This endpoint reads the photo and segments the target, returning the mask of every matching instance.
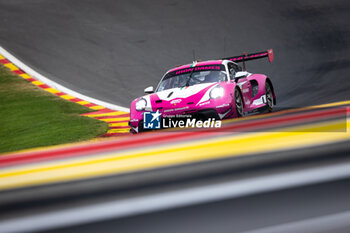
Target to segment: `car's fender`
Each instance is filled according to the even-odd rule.
[[[274,103],[275,105],[276,103],[276,97],[272,83],[272,82],[266,75],[260,74],[253,74],[249,76],[246,78],[250,81],[252,88],[252,98],[251,105],[247,108],[249,108],[249,111],[259,108],[265,105],[264,101],[266,100],[264,98],[265,94],[265,84],[268,83],[270,84],[273,93]],[[257,84],[257,92],[255,88],[255,87]]]

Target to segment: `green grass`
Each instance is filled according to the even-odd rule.
[[[20,150],[30,148],[54,145],[73,142],[88,140],[104,134],[108,128],[107,123],[94,119],[78,115],[84,113],[94,111],[85,107],[65,100],[46,92],[23,79],[13,74],[4,66],[0,65],[0,153]]]

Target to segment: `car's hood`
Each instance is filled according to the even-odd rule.
[[[204,94],[201,92],[205,91],[204,92],[208,90],[211,86],[215,85],[217,83],[206,83],[202,84],[199,84],[191,86],[178,88],[169,89],[167,90],[155,93],[152,95],[157,95],[159,99],[168,101],[179,98],[186,98],[199,94]]]

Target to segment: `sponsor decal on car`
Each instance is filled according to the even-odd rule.
[[[224,104],[216,106],[216,108],[221,108],[228,107],[230,105],[228,104]]]
[[[201,66],[198,66],[194,68],[193,68],[188,68],[176,71],[175,70],[175,75],[183,74],[185,73],[189,73],[193,71],[193,70],[194,69],[194,71],[198,71],[213,70],[221,70],[221,66],[217,65],[205,65]]]
[[[255,105],[260,105],[266,103],[266,97],[267,96],[263,95],[258,99],[254,100],[253,103]]]
[[[189,109],[189,107],[187,105],[186,107],[178,108],[175,109],[175,111],[177,111]]]
[[[182,99],[177,99],[173,100],[169,103],[174,105],[177,106],[175,105],[182,102]]]
[[[168,109],[164,110],[164,112],[173,112],[175,110],[173,109]]]
[[[205,101],[207,102],[200,103],[199,106],[201,106],[206,105],[210,103],[210,101]]]

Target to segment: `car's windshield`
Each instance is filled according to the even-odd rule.
[[[201,66],[195,67],[195,70],[192,68],[176,71],[169,73],[165,76],[158,86],[157,92],[173,88],[185,87],[187,83],[190,86],[203,83],[208,83],[226,81],[227,77],[224,65],[216,65],[214,66]]]

